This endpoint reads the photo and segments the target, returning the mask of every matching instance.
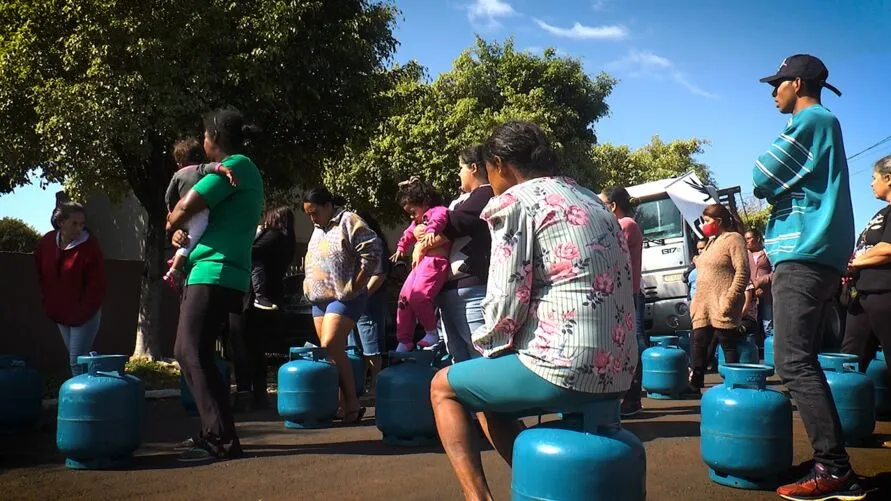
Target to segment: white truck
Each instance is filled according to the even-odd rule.
[[[683,274],[688,267],[694,254],[697,235],[685,221],[681,213],[667,193],[665,188],[676,180],[671,178],[633,186],[627,188],[630,196],[637,199],[635,218],[642,231],[644,242],[642,258],[642,287],[646,300],[644,320],[645,330],[648,335],[670,334],[678,330],[689,330],[691,326],[687,286],[683,279]],[[719,201],[734,211],[737,206],[734,196],[740,194],[740,187],[718,190]]]

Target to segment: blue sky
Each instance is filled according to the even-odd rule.
[[[419,60],[433,77],[449,69],[454,58],[473,43],[475,34],[499,41],[513,35],[517,48],[539,52],[545,47],[556,47],[560,54],[580,58],[589,74],[606,71],[621,80],[607,100],[612,114],[594,125],[600,141],[641,146],[657,133],[665,140],[698,137],[712,141],[701,158],[715,171],[720,187],[740,185],[744,193],[751,193],[751,169],[754,159],[766,149],[788,119],[774,109],[769,86],[758,82],[759,78],[774,73],[786,56],[806,52],[820,57],[831,71],[829,81],[842,91],[842,98],[824,91],[824,104],[840,118],[849,157],[891,134],[891,43],[883,29],[891,24],[891,0],[821,1],[788,0],[781,2],[754,0],[743,2],[706,1],[538,0],[404,0],[396,2],[402,13],[394,33],[400,42],[397,61]],[[44,191],[32,184],[0,199],[0,215],[20,217],[44,232],[49,229],[48,217],[58,185]],[[849,162],[858,228],[882,205],[872,197],[869,185],[872,162],[891,153],[891,140]]]

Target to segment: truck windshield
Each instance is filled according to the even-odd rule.
[[[645,202],[639,205],[636,210],[635,219],[640,227],[645,241],[659,240],[683,236],[683,218],[671,199],[664,199]]]

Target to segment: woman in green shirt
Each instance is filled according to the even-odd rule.
[[[219,162],[231,169],[238,181],[236,187],[220,176],[204,176],[178,203],[168,217],[168,230],[178,230],[194,214],[204,209],[210,209],[208,226],[190,254],[188,275],[183,293],[174,352],[186,382],[195,398],[201,422],[201,429],[197,438],[187,440],[184,445],[191,448],[181,455],[180,461],[202,461],[237,458],[242,455],[229,402],[228,382],[223,380],[216,368],[214,360],[214,345],[230,313],[240,312],[244,296],[250,288],[251,250],[264,201],[263,183],[256,165],[241,153],[246,139],[256,131],[245,124],[241,113],[231,108],[216,111],[206,118],[204,148],[210,160]],[[173,239],[174,246],[185,246],[188,237],[177,231]]]

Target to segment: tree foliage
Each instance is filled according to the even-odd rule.
[[[41,236],[34,228],[18,218],[4,217],[0,219],[0,252],[10,252],[31,253],[35,250],[37,242]]]
[[[743,207],[739,214],[747,229],[757,229],[763,236],[772,209],[771,205],[767,205],[762,202],[754,200],[747,200],[743,202]]]
[[[704,164],[696,160],[695,156],[703,153],[703,146],[708,144],[707,140],[695,138],[671,141],[666,143],[657,135],[652,138],[650,143],[636,150],[631,150],[627,145],[599,144],[593,147],[592,152],[595,177],[592,179],[582,180],[601,188],[605,188],[616,185],[623,186],[632,186],[648,182],[679,176],[689,171],[694,171],[705,184],[714,184],[714,177],[710,169]]]
[[[63,182],[78,199],[96,190],[119,196],[131,189],[148,213],[146,269],[142,302],[146,308],[146,283],[160,287],[163,260],[164,191],[174,167],[170,152],[173,141],[182,135],[202,133],[201,117],[211,109],[226,105],[236,106],[265,131],[251,152],[271,186],[316,181],[322,159],[341,151],[345,141],[369,132],[379,117],[374,98],[392,84],[386,66],[397,44],[391,33],[396,9],[387,3],[368,0],[196,0],[189,2],[174,0],[34,0],[29,2],[0,0],[0,140],[0,194],[26,182],[28,173],[39,166],[46,180]],[[141,323],[158,314],[142,310]]]
[[[484,139],[495,125],[509,119],[526,119],[538,123],[549,133],[562,157],[567,173],[571,175],[587,174],[592,168],[590,152],[596,141],[593,124],[609,112],[605,100],[617,81],[603,73],[591,77],[585,73],[579,60],[557,56],[555,50],[549,49],[540,56],[516,50],[511,39],[504,43],[488,42],[478,38],[475,45],[458,56],[451,69],[430,82],[419,64],[413,63],[403,68],[394,87],[381,95],[381,105],[388,114],[368,140],[348,144],[343,157],[326,165],[323,176],[326,185],[348,198],[354,207],[372,210],[385,221],[393,221],[402,216],[395,202],[396,184],[412,175],[420,175],[445,194],[455,194],[457,189],[457,156],[460,150]]]

